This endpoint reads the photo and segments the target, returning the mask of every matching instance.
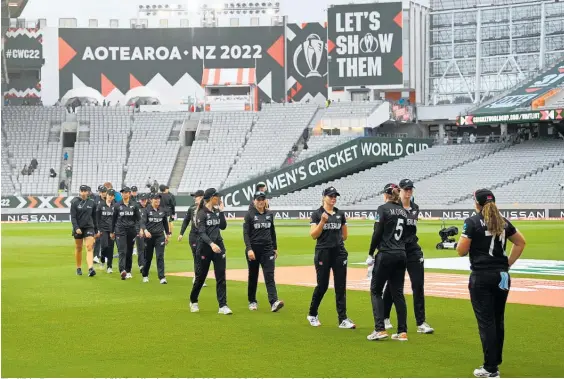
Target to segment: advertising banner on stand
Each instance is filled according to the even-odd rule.
[[[6,65],[8,69],[40,69],[44,62],[43,53],[43,32],[41,29],[29,28],[9,28],[4,37],[4,53],[6,60]]]
[[[256,184],[261,181],[266,183],[270,196],[278,196],[337,178],[386,162],[430,148],[434,140],[428,139],[361,137],[345,143],[292,165],[287,166],[268,174],[225,189],[221,189],[225,206],[235,206],[246,205],[251,202]]]
[[[471,115],[502,115],[514,112],[519,108],[530,108],[533,101],[549,91],[563,84],[564,84],[564,60],[549,70],[529,81],[502,97],[473,111]]]
[[[327,31],[325,26],[320,23],[304,23],[300,24],[287,24],[286,32],[287,42],[287,76],[288,100],[297,102],[314,101],[318,103],[324,103],[327,98]]]
[[[390,3],[379,3],[336,5],[328,8],[328,32],[329,86],[392,85],[403,86],[403,45],[402,37],[403,19],[402,2],[392,2]]]
[[[238,85],[242,83],[255,83],[257,101],[269,102],[273,100],[279,101],[285,97],[284,56],[285,43],[283,26],[264,27],[175,28],[157,29],[59,29],[59,92],[61,97],[70,89],[86,86],[94,88],[110,101],[122,98],[129,90],[144,85],[158,95],[162,103],[178,104],[189,96],[203,98],[205,85]],[[221,69],[239,69],[249,68],[248,73],[254,77],[235,77],[226,84]],[[246,70],[233,70],[240,73]]]
[[[464,126],[485,125],[505,123],[519,123],[544,122],[550,122],[556,120],[563,120],[563,109],[552,109],[550,110],[538,110],[523,112],[515,112],[503,114],[481,115],[466,115],[457,117],[456,124],[459,126]]]

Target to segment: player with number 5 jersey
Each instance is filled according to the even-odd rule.
[[[500,377],[499,366],[502,362],[502,355],[504,340],[504,317],[505,307],[511,284],[509,269],[521,255],[525,245],[524,237],[507,219],[503,217],[496,206],[494,193],[487,189],[479,189],[474,194],[475,207],[477,214],[465,220],[462,233],[457,246],[457,251],[460,256],[470,255],[471,273],[469,283],[470,296],[473,309],[477,320],[480,338],[482,343],[484,359],[484,364],[474,371],[474,376],[483,378]],[[514,245],[508,258],[505,250],[508,238]]]
[[[397,333],[392,335],[393,340],[407,341],[407,309],[403,290],[404,286],[407,258],[406,253],[404,233],[407,217],[407,212],[399,202],[399,188],[396,184],[390,183],[384,187],[383,199],[386,203],[378,207],[375,225],[367,261],[368,265],[373,265],[372,278],[370,287],[375,329],[366,339],[371,340],[383,340],[389,338],[385,328],[385,307],[383,297],[384,286],[387,284],[390,288],[392,299],[396,309],[398,324]],[[378,249],[378,253],[374,259],[375,249]]]

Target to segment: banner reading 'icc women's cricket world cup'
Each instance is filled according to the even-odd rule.
[[[402,38],[403,15],[401,2],[388,3],[352,4],[334,6],[328,9],[328,28],[329,86],[390,85],[402,86],[403,81]]]

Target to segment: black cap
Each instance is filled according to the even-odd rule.
[[[492,202],[495,203],[495,197],[492,191],[491,191],[487,189],[480,189],[476,191],[475,190],[473,197],[476,202],[481,206],[483,206],[488,203]]]
[[[89,191],[89,187],[86,185],[81,185],[79,189],[81,193],[82,192]]]
[[[159,189],[162,193],[163,192],[167,189],[169,188],[169,187],[163,184],[162,183],[159,187]]]
[[[208,200],[215,196],[221,196],[221,194],[217,192],[218,191],[214,188],[209,188],[205,190],[204,195],[204,199]]]
[[[256,189],[258,192],[259,190],[259,188],[266,187],[267,187],[267,184],[264,182],[259,182],[258,184],[257,182]]]
[[[204,196],[204,191],[202,190],[198,190],[190,194],[193,197],[197,197]]]
[[[90,192],[91,192],[91,187],[90,186],[86,186],[87,189],[86,190]]]
[[[392,194],[394,190],[399,188],[396,184],[392,183],[387,183],[384,188],[384,192],[390,195]]]
[[[260,191],[259,191],[254,194],[254,198],[255,200],[261,198],[266,199],[266,194],[264,192]]]
[[[107,192],[107,190],[105,186],[101,185],[98,188],[98,192]]]
[[[113,189],[108,189],[107,191],[107,195],[114,196],[115,196],[115,190]]]
[[[139,200],[147,200],[148,198],[148,194],[144,193],[140,193],[142,194],[139,194]]]
[[[138,190],[137,186],[132,186],[131,189],[132,192],[137,192]]]
[[[331,196],[333,195],[340,196],[340,195],[336,189],[336,188],[331,186],[331,187],[326,188],[323,192],[323,196]]]
[[[161,194],[157,193],[152,193],[149,195],[149,199],[153,200],[154,199],[161,199]]]
[[[127,186],[123,187],[120,191],[121,193],[126,192],[131,192],[131,189],[128,187]]]
[[[399,183],[399,188],[404,189],[408,189],[415,188],[414,185],[413,181],[412,181],[409,179],[402,179]]]

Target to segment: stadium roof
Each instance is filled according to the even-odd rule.
[[[3,16],[9,15],[9,18],[17,18],[20,16],[28,1],[29,0],[2,0],[2,7],[1,11]],[[4,24],[4,19],[3,22]]]

